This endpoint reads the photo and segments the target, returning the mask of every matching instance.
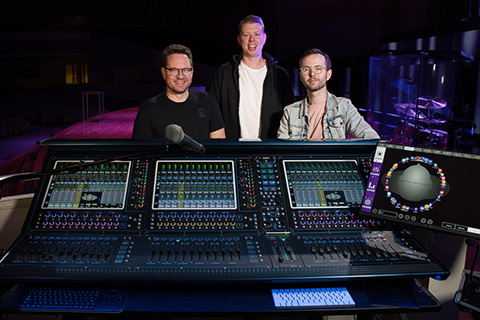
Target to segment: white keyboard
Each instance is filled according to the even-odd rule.
[[[345,287],[335,287],[331,288],[304,288],[282,289],[271,289],[275,307],[318,307],[341,306],[355,306],[355,302],[348,291]]]

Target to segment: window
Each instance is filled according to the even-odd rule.
[[[65,77],[66,84],[84,84],[88,83],[88,65],[86,64],[69,64],[65,65]]]

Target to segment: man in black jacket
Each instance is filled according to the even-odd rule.
[[[264,31],[264,25],[262,19],[257,16],[249,15],[240,22],[237,40],[242,49],[242,53],[234,56],[232,61],[220,66],[214,78],[211,91],[218,102],[225,122],[226,138],[231,139],[269,139],[275,139],[283,111],[283,107],[294,102],[294,93],[288,73],[269,55],[262,51],[267,37]]]

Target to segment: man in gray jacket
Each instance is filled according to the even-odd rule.
[[[356,138],[367,139],[379,139],[379,135],[372,128],[359,113],[357,109],[348,98],[337,97],[327,91],[326,83],[332,77],[331,61],[327,54],[318,49],[309,49],[301,56],[299,64],[300,74],[300,79],[307,91],[307,95],[304,100],[296,102],[285,107],[283,115],[277,135],[278,139],[291,140],[312,140],[335,139],[347,139],[350,134]]]

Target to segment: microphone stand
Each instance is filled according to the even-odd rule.
[[[146,156],[150,157],[153,156],[152,151],[144,151],[146,152],[141,152],[96,160],[97,161],[88,162],[81,160],[76,164],[61,168],[55,169],[45,172],[21,173],[9,175],[0,179],[0,201],[2,198],[2,193],[1,186],[17,182],[38,179],[42,177],[62,174],[75,173],[89,166],[106,163],[114,161],[123,160],[128,158]],[[190,148],[177,145],[169,144],[166,148],[167,153],[173,152],[169,156],[175,156],[195,154]],[[180,151],[189,151],[184,153]]]

